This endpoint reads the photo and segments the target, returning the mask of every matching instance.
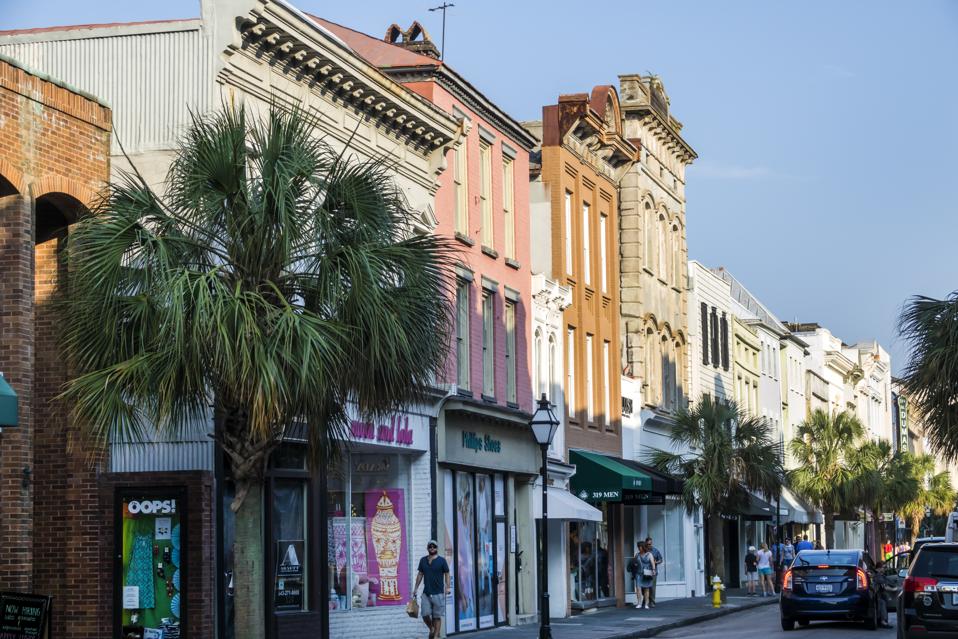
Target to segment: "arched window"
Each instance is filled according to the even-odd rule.
[[[671,405],[671,378],[672,363],[670,342],[667,336],[663,335],[659,343],[660,369],[659,368],[660,380],[660,405],[667,408]]]
[[[656,384],[656,367],[655,363],[659,355],[655,340],[655,335],[652,328],[648,327],[646,334],[646,338],[644,347],[645,353],[644,380],[647,391],[645,395],[645,399],[646,403],[655,404],[653,390]]]
[[[683,263],[681,244],[681,236],[680,227],[676,224],[672,224],[672,233],[670,233],[672,248],[672,258],[673,262],[671,283],[678,287],[682,287]]]
[[[643,263],[646,268],[651,271],[655,268],[655,218],[651,203],[646,201],[643,216],[644,241],[643,252]]]
[[[557,364],[556,360],[557,356],[556,339],[555,334],[550,334],[548,348],[548,387],[546,391],[551,402],[553,397],[557,397],[557,389],[559,385],[559,381],[557,375]]]
[[[538,327],[535,332],[534,341],[534,352],[533,369],[534,373],[533,390],[535,394],[535,399],[539,397],[541,393],[546,391],[543,387],[542,370],[543,365],[542,352],[542,335],[541,331]]]
[[[658,253],[657,274],[660,278],[667,279],[669,278],[667,270],[669,261],[669,254],[667,226],[668,223],[664,214],[659,213],[657,229],[658,229],[657,245],[656,248]]]

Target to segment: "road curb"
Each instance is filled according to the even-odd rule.
[[[773,597],[766,600],[745,603],[734,607],[725,607],[696,616],[686,618],[652,627],[620,634],[606,636],[604,639],[636,639],[652,637],[664,632],[716,619],[739,612],[777,603],[779,597]]]

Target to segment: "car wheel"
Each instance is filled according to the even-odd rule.
[[[793,631],[795,624],[795,620],[782,617],[781,620],[781,626],[783,631]]]
[[[805,627],[809,626],[810,622],[809,620],[805,619],[801,619],[797,622],[799,626]]]

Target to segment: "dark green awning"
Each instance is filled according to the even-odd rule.
[[[12,427],[18,425],[18,398],[15,392],[6,381],[2,375],[0,375],[0,427]]]
[[[571,492],[586,501],[622,501],[623,491],[637,491],[652,492],[653,481],[650,475],[626,464],[621,460],[598,453],[580,450],[569,450],[569,463],[576,465],[576,472],[571,479]]]

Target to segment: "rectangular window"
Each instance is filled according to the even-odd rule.
[[[708,365],[710,360],[709,355],[709,332],[708,307],[706,303],[702,301],[700,308],[701,331],[702,347],[702,362],[704,365]]]
[[[483,291],[482,315],[483,331],[482,341],[483,355],[483,387],[482,394],[487,397],[495,397],[494,385],[495,381],[494,366],[495,357],[494,340],[494,311],[495,297],[490,291]]]
[[[721,365],[724,370],[728,371],[730,367],[729,356],[729,346],[728,323],[725,313],[723,312],[721,319]]]
[[[272,506],[272,539],[275,544],[274,605],[275,610],[302,610],[306,608],[307,577],[305,567],[309,565],[307,553],[307,485],[305,479],[277,478],[272,481],[272,492],[270,502]]]
[[[594,421],[594,367],[593,344],[593,335],[587,334],[585,340],[585,365],[586,383],[585,394],[587,421],[591,423]]]
[[[608,275],[607,244],[608,240],[607,233],[607,216],[600,214],[600,247],[601,289],[603,293],[608,292]]]
[[[470,282],[459,281],[457,285],[457,295],[456,299],[457,311],[457,324],[456,328],[457,348],[457,385],[460,389],[469,391],[470,387]]]
[[[514,164],[511,158],[503,158],[503,212],[504,234],[504,249],[505,257],[509,259],[516,259],[515,244],[514,196]]]
[[[480,198],[482,218],[482,244],[487,247],[493,248],[494,237],[493,233],[492,192],[492,150],[490,144],[480,141]]]
[[[583,277],[586,285],[591,285],[591,268],[590,213],[590,205],[587,203],[583,203],[582,216],[582,244],[583,266]]]
[[[506,359],[507,379],[507,401],[515,404],[517,400],[516,377],[516,336],[515,332],[516,324],[516,307],[514,302],[508,299],[505,303],[504,315],[506,334],[506,351],[505,355]]]
[[[567,402],[567,413],[570,420],[576,420],[576,385],[575,372],[576,366],[575,349],[575,328],[569,327],[567,333],[567,359],[565,363],[567,374],[567,386],[565,391]]]
[[[454,165],[455,203],[455,231],[465,236],[469,236],[468,221],[468,186],[467,153],[467,143],[464,139],[455,150]]]
[[[610,388],[611,384],[610,363],[610,345],[609,341],[603,341],[602,366],[602,378],[604,402],[603,400],[604,422],[607,428],[611,429],[612,425]]]
[[[572,193],[566,190],[565,195],[564,209],[565,225],[564,231],[565,233],[565,263],[566,273],[571,275],[574,274],[573,265],[573,238],[572,209]]]
[[[711,338],[711,364],[716,367],[720,366],[719,336],[718,317],[716,308],[712,307],[710,316]]]

